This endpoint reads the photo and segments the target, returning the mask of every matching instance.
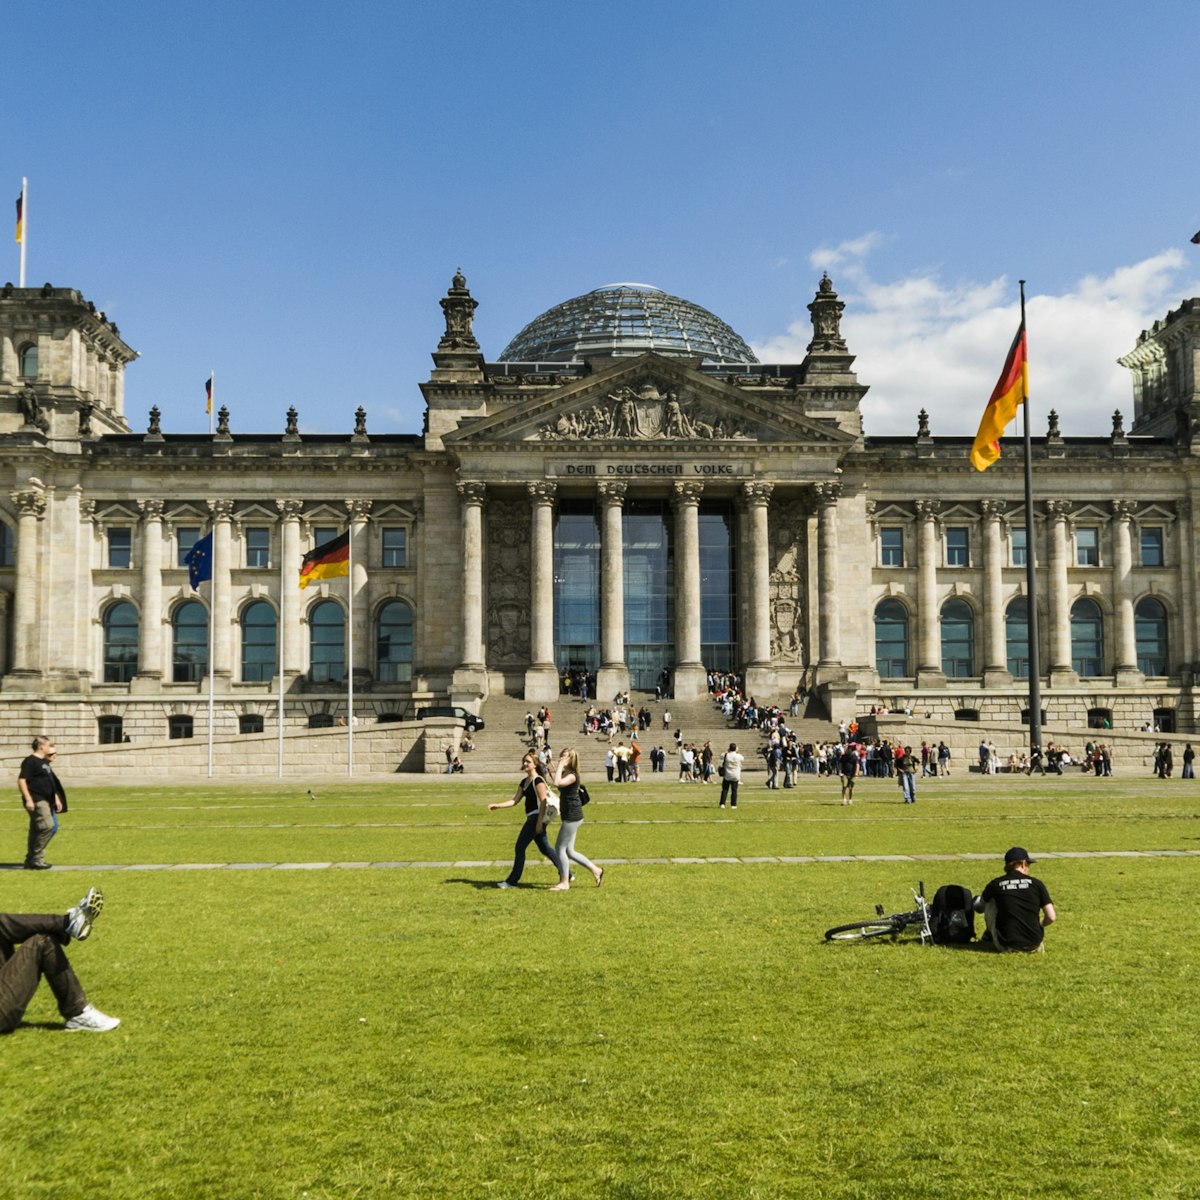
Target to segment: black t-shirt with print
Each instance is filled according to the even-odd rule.
[[[1052,903],[1048,890],[1040,879],[1009,869],[1005,874],[990,881],[985,887],[982,897],[985,903],[995,901],[997,910],[996,928],[1000,941],[1006,946],[1029,950],[1036,949],[1044,940],[1044,932],[1040,922],[1042,908]]]

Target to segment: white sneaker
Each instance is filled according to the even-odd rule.
[[[103,894],[93,886],[78,904],[66,914],[66,931],[69,937],[79,941],[86,940],[90,935],[93,923],[101,913],[104,903]]]
[[[120,1019],[102,1013],[89,1003],[78,1015],[67,1020],[64,1027],[68,1031],[87,1031],[102,1032],[111,1031],[120,1025]]]

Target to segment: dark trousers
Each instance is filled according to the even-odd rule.
[[[66,1019],[78,1015],[87,1004],[86,996],[62,949],[68,940],[63,914],[0,914],[0,1032],[8,1033],[18,1025],[43,976],[54,994],[60,1014]]]
[[[731,807],[737,807],[737,802],[738,788],[739,780],[735,779],[723,778],[719,805],[723,806],[726,802],[727,797],[730,799]]]
[[[515,846],[513,866],[507,879],[508,883],[514,885],[520,881],[524,868],[527,847],[534,842],[544,856],[551,862],[561,877],[560,861],[544,830],[539,835],[535,832],[537,821],[537,812],[528,815],[522,825]]]

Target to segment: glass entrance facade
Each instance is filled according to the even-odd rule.
[[[708,670],[722,672],[733,671],[739,668],[737,624],[737,579],[733,514],[729,505],[713,506],[702,503],[699,514],[701,637],[701,661]]]
[[[672,515],[669,504],[664,500],[633,500],[626,503],[623,525],[624,603],[625,653],[631,688],[641,690],[653,689],[663,670],[671,668],[675,661],[674,632],[674,569],[671,539]]]
[[[555,529],[553,560],[554,578],[554,621],[555,661],[560,674],[567,672],[596,671],[600,662],[600,538],[595,508],[590,500],[573,500],[568,498],[560,501]]]

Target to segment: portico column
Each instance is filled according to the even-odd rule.
[[[700,548],[698,511],[703,485],[697,482],[678,482],[674,484],[673,501],[675,512],[675,660],[673,692],[676,699],[695,699],[705,695],[707,688],[707,680],[701,652]]]
[[[818,625],[818,676],[824,679],[841,667],[839,586],[838,573],[838,503],[841,493],[841,484],[836,482],[825,482],[814,485],[818,508],[818,588],[819,602]]]
[[[1002,501],[989,499],[981,502],[980,507],[984,520],[983,536],[984,658],[982,681],[984,687],[1006,686],[1012,684],[1012,677],[1007,668],[1002,572],[1003,560],[1003,547],[1001,517],[1005,506]]]
[[[232,609],[231,605],[232,541],[231,531],[233,507],[233,500],[222,499],[210,502],[209,506],[214,518],[213,537],[212,619],[213,636],[213,673],[228,681],[232,675]]]
[[[618,481],[603,481],[597,484],[601,507],[601,664],[597,677],[597,698],[607,700],[628,688],[629,678],[624,649],[623,524],[623,506],[628,484]]]
[[[554,592],[553,588],[554,504],[557,487],[552,481],[526,484],[532,508],[531,519],[531,647],[531,662],[526,672],[524,695],[526,701],[544,703],[556,700],[559,694],[558,675],[554,660]]]
[[[303,651],[300,615],[301,603],[299,583],[300,551],[300,518],[303,506],[301,501],[293,499],[278,499],[275,504],[281,515],[281,551],[282,558],[279,639],[281,661],[279,668],[286,677],[294,678],[302,673]]]
[[[485,698],[488,690],[483,648],[483,531],[482,508],[486,493],[486,485],[477,481],[462,481],[456,485],[462,509],[462,538],[461,543],[462,565],[461,590],[462,641],[460,665],[455,671],[452,683],[452,696],[456,702],[468,705]]]
[[[141,581],[138,676],[161,680],[163,672],[163,617],[162,556],[163,550],[162,519],[165,503],[157,498],[139,502],[142,513],[140,557]]]
[[[353,656],[352,669],[371,674],[372,653],[369,634],[370,622],[367,587],[368,573],[368,540],[365,534],[373,501],[362,499],[346,500],[352,550],[353,572],[349,585],[353,600]]]
[[[1144,676],[1138,671],[1137,660],[1132,571],[1131,521],[1133,505],[1127,500],[1113,500],[1112,505],[1113,517],[1113,595],[1116,612],[1116,661],[1114,675],[1114,686],[1137,686],[1144,682]]]
[[[1179,502],[1178,516],[1180,536],[1178,540],[1181,587],[1180,604],[1182,639],[1179,651],[1172,653],[1168,671],[1173,674],[1175,670],[1196,672],[1196,651],[1195,628],[1196,613],[1195,594],[1196,578],[1195,537],[1192,500],[1185,498]]]
[[[745,686],[748,695],[774,693],[775,676],[770,659],[770,594],[769,531],[768,508],[774,485],[767,482],[749,482],[743,485],[743,496],[747,512],[749,536],[749,609],[750,625],[747,638],[748,659],[745,669]]]
[[[1050,649],[1051,653],[1050,676],[1052,682],[1068,685],[1078,681],[1072,666],[1068,580],[1069,538],[1068,518],[1070,503],[1064,500],[1051,500],[1046,502],[1049,524],[1050,613],[1051,621]]]
[[[14,606],[13,651],[11,674],[35,675],[40,672],[35,660],[35,641],[37,626],[37,590],[39,582],[38,562],[39,558],[39,525],[45,514],[47,503],[43,491],[31,489],[12,493],[11,498],[18,511],[16,561],[16,582]]]
[[[918,569],[917,592],[918,614],[918,659],[916,681],[917,687],[942,687],[946,682],[940,659],[940,627],[937,590],[937,568],[939,556],[938,534],[936,516],[941,507],[938,501],[921,499],[915,504],[918,520]]]

